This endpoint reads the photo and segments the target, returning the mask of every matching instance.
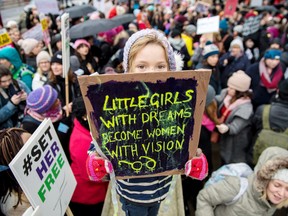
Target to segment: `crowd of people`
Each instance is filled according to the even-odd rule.
[[[128,7],[128,1],[106,2],[107,10],[94,12],[85,16],[70,19],[70,27],[87,20],[108,19],[127,13],[134,13],[135,20],[98,34],[72,40],[71,45],[70,67],[67,76],[69,81],[68,92],[63,74],[63,63],[60,16],[46,14],[51,40],[52,54],[43,42],[32,38],[23,39],[20,35],[40,22],[37,8],[32,6],[21,18],[19,22],[11,20],[4,24],[13,44],[0,49],[0,203],[2,215],[19,215],[25,211],[29,203],[10,170],[5,168],[45,118],[50,118],[53,123],[77,181],[77,185],[69,206],[75,215],[101,215],[109,182],[101,180],[112,170],[105,170],[101,173],[95,173],[94,167],[86,172],[87,160],[93,160],[94,165],[108,162],[93,153],[88,154],[92,140],[83,99],[78,82],[77,77],[82,75],[99,74],[108,74],[208,69],[212,71],[207,94],[200,135],[199,146],[196,157],[188,160],[185,174],[182,178],[184,214],[189,216],[192,205],[197,215],[273,215],[277,208],[288,207],[288,171],[287,150],[275,147],[266,149],[260,157],[257,164],[253,158],[253,147],[263,127],[263,109],[270,103],[269,122],[272,130],[282,133],[288,128],[288,6],[286,2],[264,0],[263,5],[270,6],[275,5],[274,10],[259,10],[249,7],[249,1],[240,1],[233,16],[226,16],[224,12],[225,4],[221,1],[215,1],[208,10],[201,12],[188,1],[180,1],[169,7],[159,4],[141,4],[132,10],[134,2]],[[117,189],[124,212],[128,215],[157,215],[162,201],[166,198],[172,181],[171,176],[116,180]],[[206,177],[208,165],[210,174],[218,167],[213,167],[212,145],[220,145],[219,155],[222,165],[243,162],[254,168],[254,173],[249,176],[247,192],[233,204],[225,205],[239,192],[239,178],[230,177],[210,187],[205,188],[202,180]],[[197,20],[204,17],[220,16],[219,31],[212,34],[197,35]],[[260,16],[259,29],[251,34],[244,34],[245,21]],[[201,160],[200,171],[205,170],[200,176],[189,169]]]

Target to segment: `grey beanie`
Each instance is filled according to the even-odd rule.
[[[144,29],[133,34],[128,40],[125,45],[124,50],[123,57],[123,61],[124,73],[127,73],[128,69],[128,65],[129,53],[131,48],[136,41],[141,38],[146,36],[147,35],[154,35],[159,39],[161,40],[163,44],[166,48],[168,52],[168,59],[171,72],[176,70],[176,65],[175,58],[174,54],[173,49],[167,39],[163,33],[154,29]]]
[[[191,24],[189,26],[188,24],[185,28],[184,26],[184,31],[188,34],[190,35],[194,33],[196,33],[196,26],[195,26]]]

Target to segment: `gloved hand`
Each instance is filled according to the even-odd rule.
[[[227,132],[228,132],[229,128],[226,124],[219,124],[221,125],[216,125],[217,128],[220,133],[223,134]]]
[[[200,154],[198,149],[197,148],[198,153],[196,153],[196,156],[186,162],[185,167],[185,175],[188,176],[189,176],[194,179],[201,180],[202,180],[207,177],[208,173],[208,163],[206,158],[201,149],[199,150],[201,151]]]
[[[90,180],[98,182],[102,181],[102,180],[106,175],[111,173],[113,171],[113,167],[111,162],[105,159],[98,156],[94,153],[90,153],[86,161],[86,166],[88,175],[90,179]]]

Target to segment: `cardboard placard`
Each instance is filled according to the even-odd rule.
[[[110,75],[82,76],[78,78],[85,104],[90,124],[90,128],[93,138],[97,141],[98,145],[99,154],[104,155],[111,161],[117,178],[124,178],[178,174],[183,173],[183,169],[188,159],[194,156],[198,145],[202,116],[204,110],[207,88],[211,74],[211,70],[202,70],[200,71],[166,72],[148,73],[134,73]]]
[[[210,33],[219,32],[219,16],[212,16],[214,17],[210,17],[202,18],[197,20],[197,34],[201,34]]]
[[[22,34],[22,38],[25,39],[31,38],[35,39],[39,41],[43,40],[42,26],[40,23],[38,24]]]
[[[52,123],[50,119],[45,119],[29,139],[10,163],[9,166],[28,199],[34,209],[38,208],[46,210],[41,212],[41,216],[63,216],[67,208],[76,186],[76,181],[62,147]]]
[[[35,0],[35,4],[39,13],[47,14],[51,13],[52,14],[60,14],[60,13],[57,0],[48,0],[50,1],[44,0]]]
[[[196,11],[202,14],[208,14],[209,9],[211,6],[212,5],[208,2],[201,1],[197,1],[195,5],[195,11]]]

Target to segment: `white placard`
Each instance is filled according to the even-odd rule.
[[[211,17],[203,18],[197,20],[197,34],[211,33],[215,32],[219,32],[219,16],[215,16]]]
[[[49,14],[47,13],[56,14],[60,14],[60,13],[57,0],[48,0],[50,1],[44,0],[35,0],[35,4],[39,13]]]
[[[70,43],[69,24],[69,15],[68,13],[64,13],[61,17],[61,31],[62,49],[62,55],[63,73],[63,77],[64,77],[68,74],[70,66]]]
[[[263,0],[251,0],[250,7],[256,7],[264,5],[263,4]]]
[[[22,38],[24,39],[31,38],[35,39],[39,41],[43,40],[43,38],[42,27],[40,23],[38,24],[32,28],[22,34]]]
[[[250,18],[246,19],[243,25],[243,29],[242,34],[243,36],[247,36],[254,33],[258,31],[260,27],[260,22],[262,18],[262,15],[260,15],[253,17],[248,17]]]
[[[105,0],[93,0],[93,6],[98,10],[96,11],[101,11],[103,14],[105,11]]]
[[[25,144],[15,157],[10,163],[9,166],[14,175],[27,197],[33,208],[46,209],[42,212],[41,216],[63,216],[68,206],[76,186],[76,181],[62,147],[52,123],[50,119],[45,119]]]

